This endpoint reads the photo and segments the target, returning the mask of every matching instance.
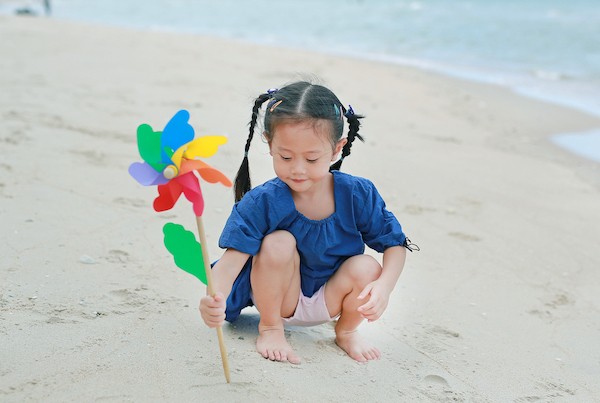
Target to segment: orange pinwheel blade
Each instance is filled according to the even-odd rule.
[[[204,180],[210,183],[220,183],[228,187],[232,187],[232,182],[220,171],[206,163],[200,160],[191,160],[183,159],[181,164],[180,175],[184,174],[191,171],[196,170]]]

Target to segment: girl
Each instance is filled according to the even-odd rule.
[[[260,314],[256,348],[264,358],[298,364],[300,360],[285,338],[284,325],[312,326],[337,319],[335,327],[336,342],[350,357],[361,362],[380,358],[380,351],[362,339],[356,330],[363,320],[374,321],[382,315],[387,306],[390,295],[401,273],[410,244],[393,214],[386,209],[384,202],[371,181],[339,172],[343,159],[349,155],[353,141],[362,137],[358,134],[361,116],[355,114],[350,106],[347,110],[328,88],[306,82],[296,82],[278,90],[273,89],[259,96],[254,103],[244,158],[235,180],[236,203],[221,235],[218,246],[227,250],[213,268],[214,296],[202,297],[200,304],[201,317],[209,327],[221,326],[224,320],[234,321],[244,307],[255,305]],[[248,163],[248,153],[261,107],[268,100],[264,117],[264,135],[268,143],[276,177],[251,190]],[[364,254],[365,244],[379,252],[383,252],[383,267],[375,258]],[[348,138],[342,138],[344,116],[349,124]]]

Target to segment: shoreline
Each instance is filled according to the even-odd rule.
[[[372,52],[365,49],[361,51],[339,50],[329,47],[319,46],[315,43],[308,45],[288,43],[278,43],[272,38],[249,37],[239,33],[227,32],[209,32],[189,26],[178,28],[160,24],[146,25],[140,21],[127,23],[123,21],[94,21],[84,16],[78,18],[67,14],[59,17],[54,16],[50,18],[61,21],[97,25],[150,32],[198,35],[228,40],[244,44],[272,47],[280,47],[334,56],[349,57],[411,67],[447,76],[485,84],[497,85],[509,88],[516,93],[539,100],[578,110],[596,117],[600,117],[600,105],[595,100],[593,92],[584,88],[579,88],[579,92],[574,96],[573,88],[565,88],[574,77],[538,67],[509,70],[507,67],[500,69],[496,66],[481,64],[463,65],[449,61],[426,59],[399,54],[388,54],[376,51]],[[13,16],[8,7],[2,15]],[[43,14],[41,5],[33,10]],[[589,87],[590,84],[578,83],[580,87]],[[580,92],[586,89],[587,96]]]
[[[0,201],[1,232],[0,299],[0,394],[6,401],[128,401],[169,400],[244,401],[345,400],[347,395],[358,401],[523,401],[534,400],[589,401],[600,395],[596,313],[600,310],[597,240],[600,236],[598,165],[573,155],[551,143],[551,135],[598,127],[600,119],[580,112],[520,96],[505,88],[446,77],[414,68],[303,51],[246,44],[190,34],[147,32],[57,20],[0,17],[2,68],[0,102]],[[202,325],[196,307],[205,287],[177,268],[162,245],[162,225],[171,221],[194,229],[195,221],[184,199],[168,212],[157,214],[151,209],[156,190],[137,185],[127,173],[128,164],[139,159],[134,131],[141,122],[161,129],[178,109],[189,109],[196,134],[229,134],[229,142],[208,162],[233,178],[242,158],[252,100],[259,92],[302,76],[308,70],[365,117],[361,131],[367,142],[357,143],[342,170],[371,179],[421,252],[411,254],[382,320],[363,325],[360,330],[384,352],[381,361],[358,365],[336,347],[331,326],[295,329],[286,334],[304,364],[295,366],[272,363],[259,357],[255,350],[257,316],[250,312],[223,329],[232,373],[232,385],[224,384],[215,332]],[[211,258],[221,256],[216,242],[234,201],[230,188],[203,185],[206,202],[205,222]],[[254,185],[274,176],[265,144],[255,139],[249,154]]]
[[[166,26],[150,28],[140,27],[133,25],[126,25],[70,19],[60,19],[50,18],[55,21],[69,23],[128,30],[140,32],[148,32],[200,37],[208,40],[213,39],[244,45],[270,48],[274,50],[281,49],[318,54],[327,57],[341,58],[394,65],[403,68],[416,69],[425,73],[442,76],[452,79],[507,89],[516,95],[540,102],[575,111],[600,120],[600,110],[594,110],[593,106],[583,104],[581,100],[574,100],[554,93],[546,94],[541,94],[539,88],[535,91],[531,89],[532,77],[527,78],[529,85],[524,87],[518,85],[513,82],[503,83],[510,74],[490,67],[456,66],[428,60],[412,59],[397,55],[358,53],[320,49],[311,49],[307,47],[274,43],[267,41],[260,41],[248,38],[239,38],[223,35],[212,35],[195,32],[180,31]],[[593,152],[581,145],[576,140],[569,142],[569,135],[579,137],[583,134],[594,138],[590,141],[600,142],[600,124],[594,127],[587,127],[582,130],[551,133],[549,140],[555,147],[595,164],[600,164],[600,151]],[[555,85],[557,81],[549,80],[546,85]],[[508,81],[517,80],[516,75]],[[47,18],[42,15],[33,18]],[[20,18],[30,18],[32,17],[16,17]]]

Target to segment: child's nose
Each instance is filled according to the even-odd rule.
[[[305,172],[305,164],[302,162],[304,161],[298,160],[300,161],[296,161],[292,166],[292,173],[295,174],[301,174]]]

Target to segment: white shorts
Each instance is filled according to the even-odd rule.
[[[314,293],[312,297],[305,297],[301,291],[295,312],[290,318],[283,318],[284,325],[295,326],[314,326],[333,321],[335,318],[330,317],[328,309],[326,305],[325,296],[325,284],[318,291]]]
[[[307,297],[300,291],[298,302],[294,314],[288,318],[282,318],[284,325],[293,326],[315,326],[335,320],[337,316],[333,318],[329,316],[329,312],[326,305],[325,296],[325,284],[318,291],[314,293],[312,297]],[[254,300],[252,293],[251,297],[254,302]]]

